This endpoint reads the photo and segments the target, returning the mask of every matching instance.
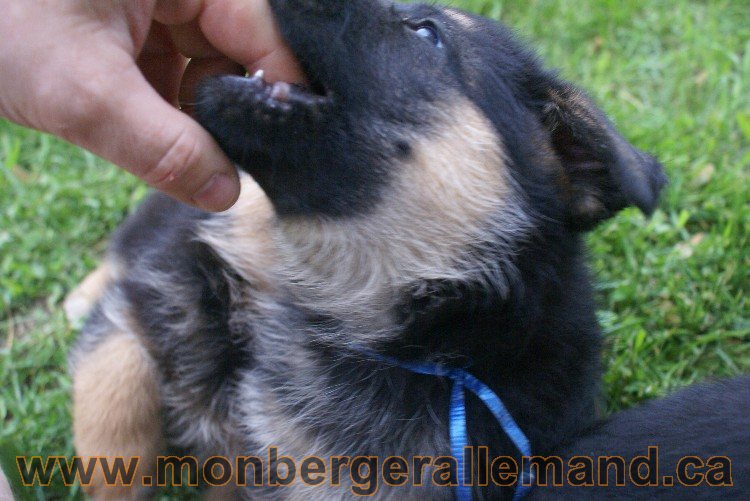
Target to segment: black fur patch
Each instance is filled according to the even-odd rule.
[[[630,477],[630,460],[641,456],[652,460],[649,469],[644,466],[636,479],[644,485],[635,485],[628,479],[626,486],[617,487],[616,468],[611,468],[606,480],[611,487],[554,487],[538,488],[529,499],[536,500],[555,500],[559,499],[596,500],[604,498],[633,499],[747,499],[750,495],[750,449],[748,442],[750,391],[750,377],[692,387],[667,397],[618,414],[586,431],[564,446],[557,454],[566,462],[576,456],[602,457],[615,456],[625,458],[627,467],[626,476]],[[722,479],[717,476],[716,483],[733,484],[723,487],[707,485],[705,480],[696,485],[683,485],[702,480],[711,468],[705,465],[699,466],[695,463],[678,473],[677,465],[683,459],[692,456],[705,463],[711,458],[727,458],[731,463],[731,475]],[[655,481],[656,485],[645,485]],[[649,448],[655,448],[650,455]]]

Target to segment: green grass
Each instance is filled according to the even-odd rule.
[[[590,236],[591,262],[598,278],[600,314],[607,341],[605,386],[610,410],[618,410],[706,377],[732,375],[750,370],[750,41],[750,3],[729,0],[626,2],[610,0],[524,1],[465,0],[452,2],[512,24],[564,76],[585,86],[633,143],[656,154],[667,167],[671,182],[659,210],[650,221],[628,210]],[[65,356],[75,334],[60,313],[60,300],[98,261],[108,234],[143,195],[145,189],[124,173],[60,141],[0,122],[0,309],[0,450],[29,455],[71,454],[69,380],[65,372]],[[80,496],[57,485],[26,494],[38,500]]]

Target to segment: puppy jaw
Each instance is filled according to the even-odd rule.
[[[502,293],[506,292],[508,274],[513,272],[512,251],[529,230],[530,220],[524,209],[523,201],[507,170],[503,148],[493,127],[468,100],[458,98],[438,112],[432,132],[426,135],[408,137],[412,154],[392,167],[396,173],[376,207],[369,213],[341,219],[296,216],[280,218],[274,229],[274,242],[279,254],[277,272],[283,283],[291,286],[299,302],[314,311],[327,312],[340,319],[350,319],[361,325],[389,327],[393,309],[405,292],[428,280],[472,281]]]
[[[198,231],[198,238],[206,243],[245,280],[258,290],[270,291],[276,288],[278,280],[274,275],[273,270],[276,266],[276,251],[273,239],[275,216],[271,203],[260,187],[248,174],[240,173],[242,187],[241,196],[235,205],[225,213],[217,214],[200,225]]]

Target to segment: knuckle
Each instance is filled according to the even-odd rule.
[[[167,189],[174,185],[193,166],[197,164],[200,153],[199,141],[189,131],[182,129],[171,142],[167,142],[168,146],[161,154],[157,155],[156,160],[144,170],[142,177],[146,182],[159,189]]]

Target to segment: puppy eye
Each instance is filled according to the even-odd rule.
[[[439,48],[443,48],[443,44],[439,34],[435,26],[430,23],[424,23],[416,26],[412,28],[417,36],[428,41],[433,45]]]

